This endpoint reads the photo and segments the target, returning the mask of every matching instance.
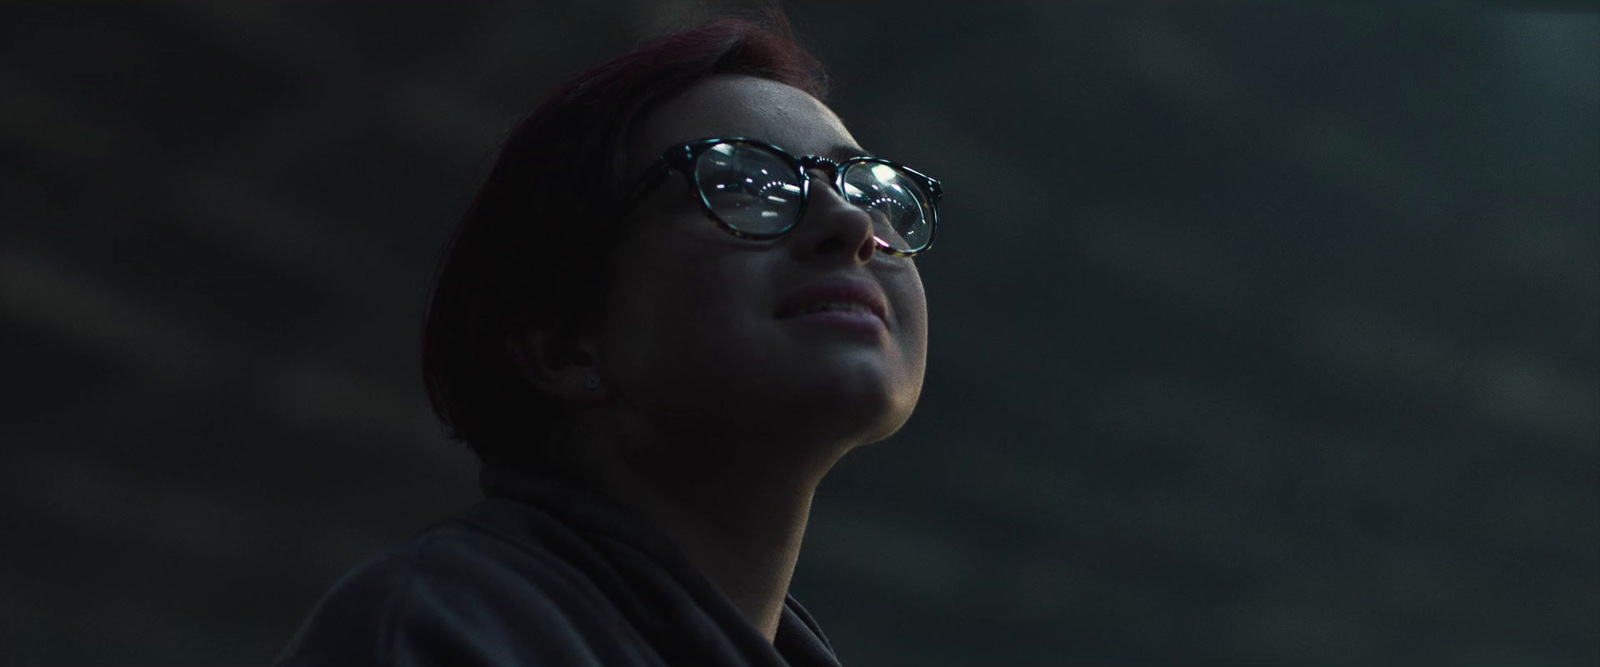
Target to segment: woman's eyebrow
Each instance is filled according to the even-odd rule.
[[[863,148],[855,146],[841,144],[836,145],[829,149],[828,157],[840,161],[854,157],[877,157]]]

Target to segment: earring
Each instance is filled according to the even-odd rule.
[[[601,380],[597,373],[590,371],[583,380],[583,387],[589,391],[598,391],[601,387]]]

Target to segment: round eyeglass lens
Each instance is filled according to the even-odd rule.
[[[796,222],[802,201],[802,189],[792,167],[778,156],[770,152],[750,145],[735,143],[719,143],[702,153],[694,167],[702,196],[712,211],[726,224],[742,232],[757,235],[775,235],[787,230]]]
[[[890,165],[879,162],[864,161],[853,163],[846,169],[843,179],[846,199],[872,214],[876,236],[891,248],[904,251],[920,249],[928,243],[931,227],[932,208],[919,186],[906,174]]]

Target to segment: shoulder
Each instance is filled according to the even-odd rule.
[[[386,549],[358,564],[335,584],[312,612],[277,662],[283,666],[360,665],[594,665],[645,662],[629,648],[627,623],[609,602],[587,579],[582,564],[558,556],[533,533],[500,530],[506,514],[521,511],[501,502],[486,502],[461,515],[435,524],[413,538]]]

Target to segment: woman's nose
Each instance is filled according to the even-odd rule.
[[[794,248],[802,259],[813,259],[833,255],[853,257],[860,263],[868,262],[876,251],[871,215],[867,211],[848,202],[835,188],[832,169],[809,168],[804,171],[810,180],[804,216],[794,231]]]

